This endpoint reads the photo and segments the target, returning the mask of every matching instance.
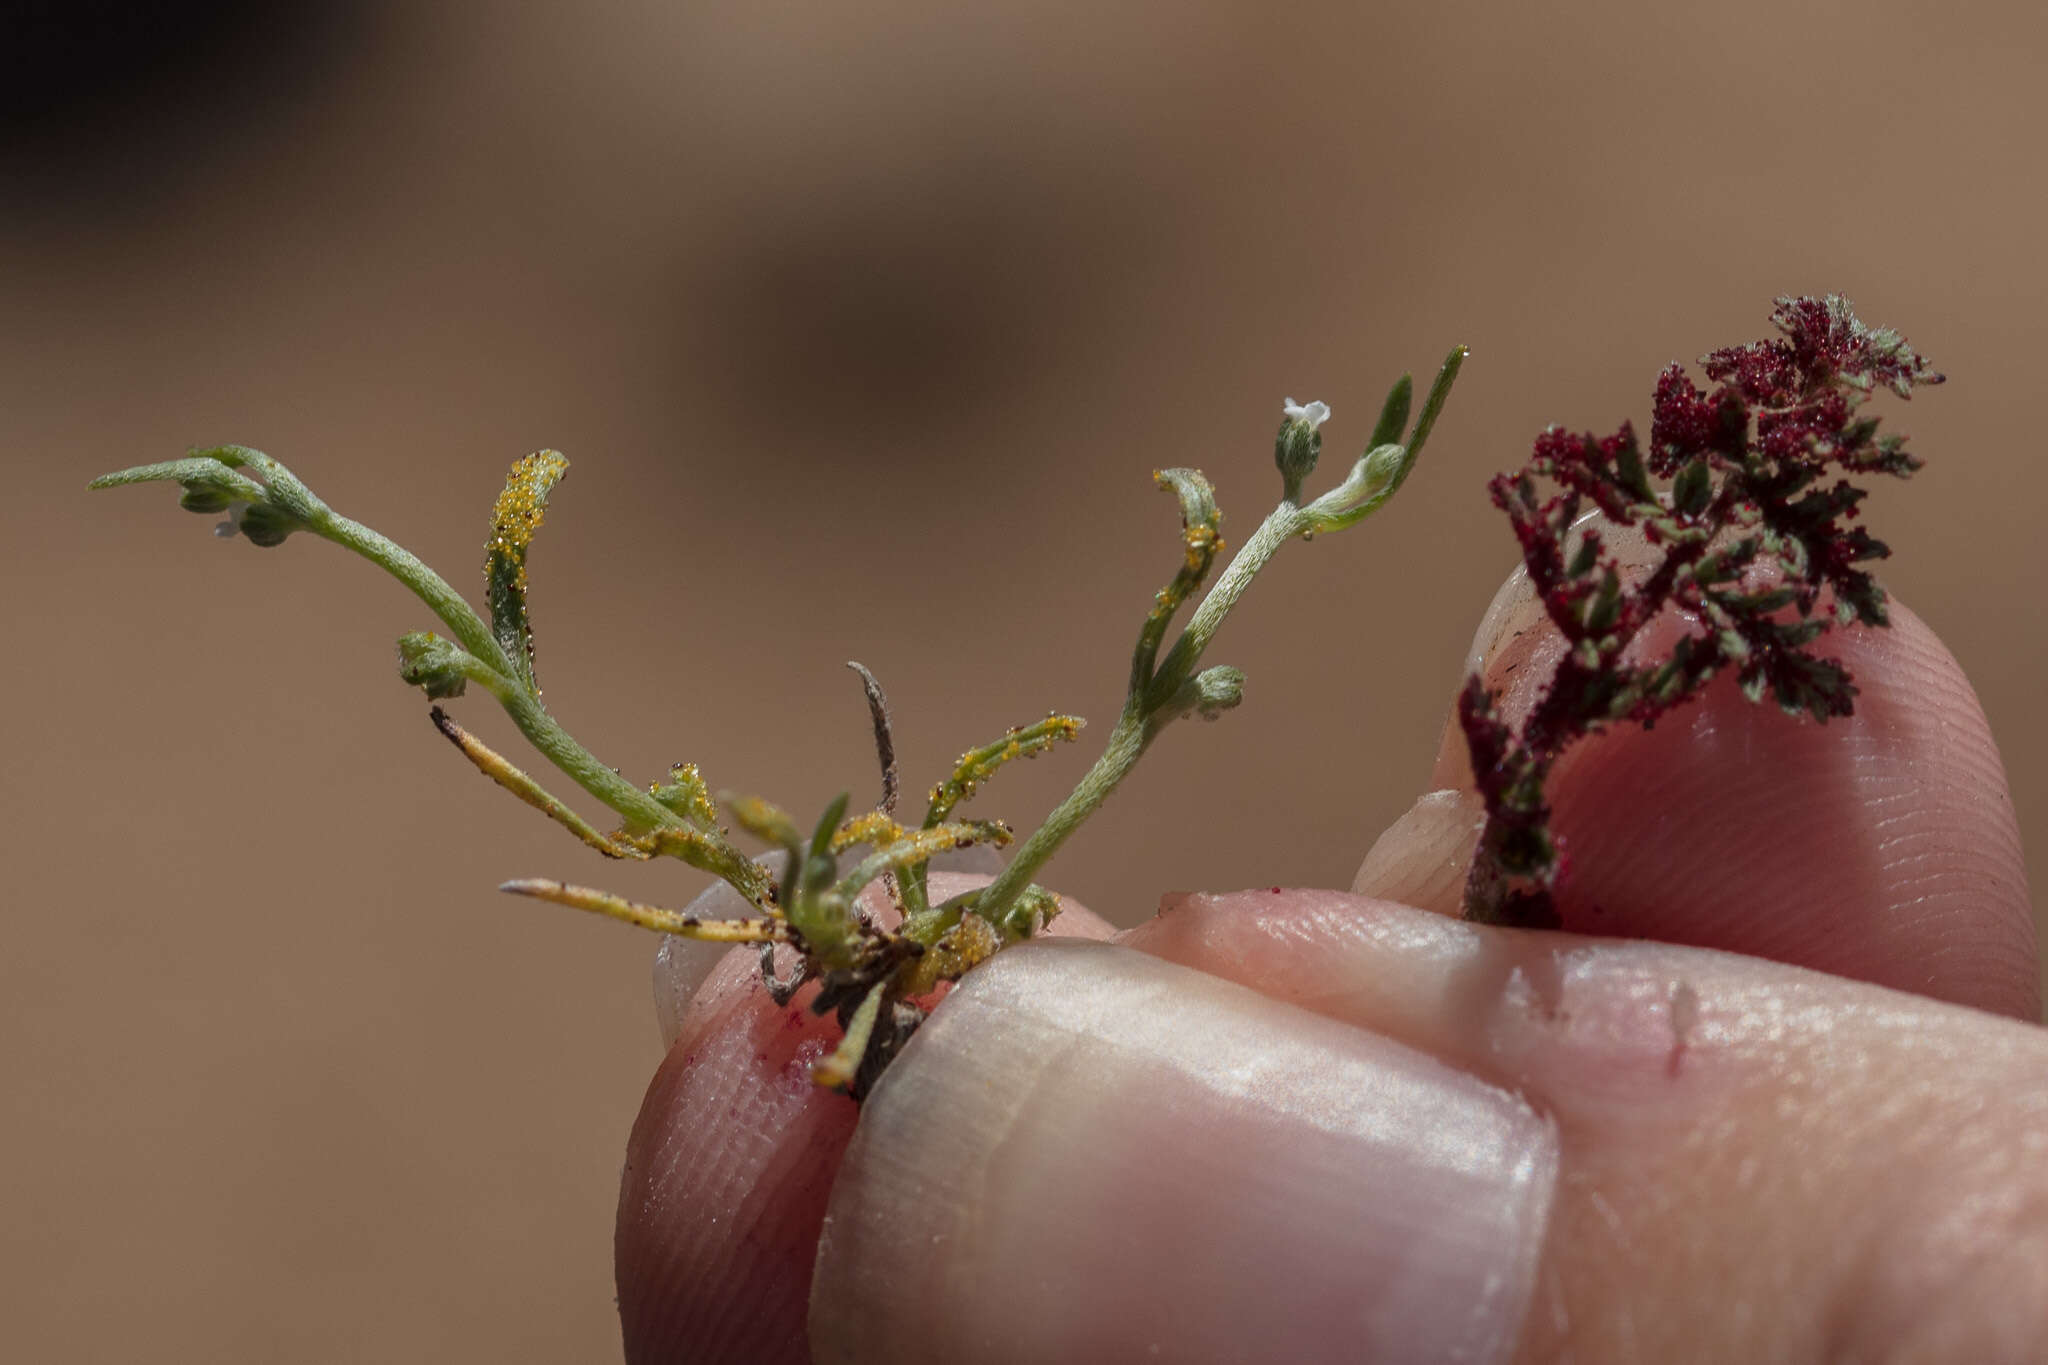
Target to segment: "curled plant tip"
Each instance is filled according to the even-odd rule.
[[[555,451],[536,451],[513,464],[494,507],[484,566],[485,614],[409,551],[331,509],[282,464],[248,447],[227,446],[94,479],[94,489],[155,481],[177,483],[187,510],[226,518],[223,533],[269,547],[303,530],[373,562],[412,591],[448,632],[412,631],[398,640],[399,677],[437,703],[465,697],[474,683],[561,773],[620,818],[606,833],[435,705],[434,726],[478,771],[599,853],[614,858],[674,857],[723,879],[749,913],[712,919],[553,879],[515,879],[501,889],[687,939],[758,946],[765,989],[780,1004],[807,990],[809,1009],[838,1018],[843,1042],[813,1069],[818,1083],[861,1096],[917,1028],[935,992],[999,951],[1041,933],[1060,911],[1059,898],[1031,880],[1051,855],[1102,803],[1161,732],[1189,713],[1212,719],[1240,703],[1245,677],[1235,667],[1201,667],[1202,652],[1256,575],[1282,543],[1353,524],[1384,503],[1412,467],[1464,355],[1460,347],[1442,369],[1413,431],[1404,436],[1413,382],[1405,377],[1392,388],[1365,453],[1338,487],[1304,508],[1296,498],[1316,464],[1329,405],[1287,400],[1275,454],[1284,486],[1281,502],[1211,582],[1225,548],[1214,487],[1200,471],[1174,467],[1154,476],[1181,506],[1177,569],[1142,621],[1123,711],[1097,762],[987,885],[933,906],[929,893],[929,860],[947,850],[1009,846],[1013,831],[1003,820],[958,818],[956,810],[1004,767],[1078,738],[1082,720],[1056,712],[961,755],[952,772],[933,785],[921,824],[897,820],[899,786],[891,715],[877,679],[859,663],[883,782],[876,807],[853,811],[842,794],[807,829],[787,810],[757,796],[714,796],[696,764],[672,764],[666,781],[637,786],[575,741],[542,705],[534,671],[527,574],[530,545],[569,462]],[[740,853],[719,823],[720,801],[735,825],[775,851],[759,862]],[[863,890],[881,880],[901,918],[892,928],[861,907]],[[1170,624],[1192,602],[1192,614],[1169,648]]]
[[[1841,664],[1814,651],[1815,642],[1836,624],[1887,625],[1884,590],[1864,565],[1890,552],[1854,520],[1866,493],[1845,475],[1913,473],[1921,462],[1859,409],[1878,385],[1907,398],[1915,387],[1943,380],[1896,332],[1866,327],[1840,297],[1780,299],[1771,319],[1780,337],[1707,354],[1700,365],[1717,387],[1704,392],[1675,364],[1658,378],[1649,446],[1626,424],[1606,438],[1553,428],[1539,436],[1529,463],[1490,482],[1492,500],[1510,518],[1535,595],[1569,648],[1519,728],[1502,723],[1494,695],[1475,672],[1460,695],[1458,713],[1487,815],[1465,892],[1469,919],[1534,927],[1554,924],[1563,855],[1551,830],[1545,784],[1558,757],[1576,741],[1619,721],[1647,726],[1693,698],[1719,673],[1733,669],[1745,696],[1818,721],[1851,714],[1856,688]],[[1648,623],[1673,608],[1702,623],[1659,660],[1624,660],[1623,653]],[[1624,565],[1597,524],[1579,524],[1579,512],[1589,502],[1613,525],[1639,528],[1652,549],[1648,564]]]

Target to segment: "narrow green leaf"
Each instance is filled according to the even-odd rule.
[[[1447,356],[1425,400],[1422,411],[1407,445],[1411,464],[1421,453],[1446,402],[1469,351],[1467,347],[1461,345],[1453,348]]]
[[[1384,401],[1381,414],[1367,444],[1368,450],[1381,446],[1400,443],[1410,414],[1413,390],[1412,375],[1404,374],[1390,389]]]
[[[1654,502],[1654,490],[1649,480],[1636,442],[1631,438],[1622,444],[1616,455],[1615,466],[1617,477],[1622,485],[1637,502],[1647,503]]]
[[[1597,637],[1606,633],[1618,618],[1620,606],[1620,580],[1614,569],[1609,567],[1604,570],[1600,584],[1588,607],[1584,621],[1587,636]]]
[[[1687,464],[1674,481],[1672,492],[1674,510],[1687,517],[1695,517],[1705,510],[1712,495],[1711,476],[1707,461],[1703,458],[1697,458]]]
[[[803,894],[807,898],[833,881],[837,874],[837,861],[832,849],[834,836],[844,816],[850,795],[842,791],[826,808],[815,828],[805,862]]]
[[[214,488],[245,501],[261,499],[264,491],[262,485],[213,458],[191,457],[183,459],[138,466],[100,476],[90,481],[86,487],[93,490],[158,481],[177,481],[188,488],[199,487]]]
[[[1583,576],[1595,566],[1602,546],[1601,539],[1596,532],[1589,530],[1582,535],[1578,548],[1567,568],[1567,575],[1575,579]]]

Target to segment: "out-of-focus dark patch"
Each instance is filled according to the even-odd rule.
[[[1049,174],[991,147],[977,154],[895,169],[868,180],[761,193],[761,213],[740,218],[690,262],[678,283],[687,357],[702,386],[726,396],[733,412],[758,414],[789,435],[833,434],[823,450],[840,451],[851,433],[897,432],[891,447],[906,464],[947,458],[946,451],[915,449],[918,427],[999,406],[1004,397],[1043,382],[1045,369],[1100,330],[1098,317],[1120,306],[1134,262],[1143,258],[1144,204],[1126,193],[1123,222],[1106,226],[1097,207],[1108,193],[1092,173]]]
[[[962,213],[931,204],[838,203],[796,221],[761,224],[726,255],[719,278],[708,282],[692,308],[705,348],[741,391],[757,388],[751,407],[802,392],[813,403],[877,415],[930,409],[973,399],[1020,359],[1024,314],[1035,310],[1034,296],[1058,289],[1037,242],[996,213]]]
[[[181,3],[123,3],[119,0],[5,0],[0,5],[0,171],[14,183],[8,213],[61,214],[174,186],[194,163],[206,159],[222,137],[253,120],[277,117],[308,98],[358,45],[368,0],[305,0],[284,4],[255,0],[185,0]]]

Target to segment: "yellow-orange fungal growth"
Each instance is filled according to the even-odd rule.
[[[543,520],[547,495],[566,473],[569,461],[557,451],[543,450],[528,454],[514,463],[493,510],[491,539],[485,572],[495,563],[510,561],[514,566],[512,589],[523,595],[527,586],[524,555]]]
[[[839,852],[856,845],[879,847],[895,842],[904,836],[904,827],[885,812],[874,810],[850,818],[833,834],[831,841],[831,851]]]

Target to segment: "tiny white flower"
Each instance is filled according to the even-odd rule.
[[[228,510],[228,519],[217,523],[213,529],[213,534],[220,538],[233,538],[239,531],[247,512],[247,504],[237,501]]]
[[[1307,422],[1312,429],[1320,427],[1330,416],[1330,407],[1322,401],[1313,401],[1306,404],[1298,404],[1290,397],[1285,400],[1283,413],[1290,420]]]

